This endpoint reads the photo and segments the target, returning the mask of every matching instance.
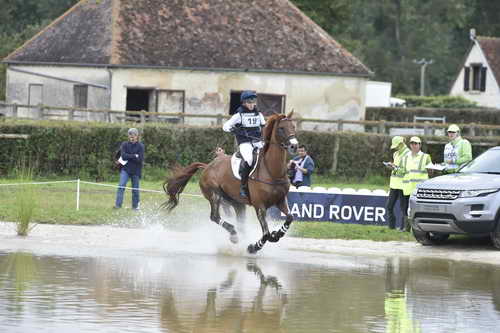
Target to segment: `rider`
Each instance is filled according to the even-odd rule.
[[[248,198],[248,178],[253,162],[253,149],[263,147],[262,134],[262,128],[265,124],[265,119],[262,113],[260,113],[256,107],[257,95],[254,91],[243,91],[240,98],[241,105],[236,112],[228,121],[224,123],[223,128],[224,132],[231,132],[235,134],[239,146],[239,150],[243,160],[240,167],[241,184],[240,191],[240,196]]]

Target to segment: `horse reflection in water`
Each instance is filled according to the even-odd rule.
[[[247,249],[249,253],[255,253],[261,249],[267,241],[278,242],[286,233],[293,219],[288,207],[287,196],[290,185],[287,175],[287,151],[292,154],[296,152],[298,144],[295,134],[295,127],[292,121],[293,110],[288,115],[278,114],[271,116],[263,130],[263,137],[265,144],[260,154],[255,171],[249,178],[249,199],[243,198],[239,195],[240,181],[234,177],[231,167],[231,156],[222,156],[215,158],[210,164],[195,162],[184,168],[176,168],[172,177],[166,181],[163,187],[170,199],[162,205],[170,211],[178,205],[179,197],[189,180],[199,169],[203,169],[199,184],[204,197],[209,201],[211,209],[210,217],[212,221],[223,227],[230,234],[230,240],[234,243],[238,243],[238,235],[234,226],[221,218],[219,211],[221,204],[228,204],[235,209],[237,221],[243,224],[245,213],[245,206],[250,205],[254,207],[262,229],[262,237],[255,243],[249,245]],[[270,232],[266,219],[267,208],[276,205],[282,213],[286,215],[286,220],[279,230]]]
[[[197,312],[192,305],[187,310],[182,304],[181,299],[177,298],[172,291],[163,297],[160,311],[162,328],[175,332],[280,332],[286,315],[288,296],[284,291],[277,277],[269,275],[265,275],[257,264],[253,262],[248,262],[246,267],[247,273],[234,268],[227,273],[227,278],[216,287],[209,288],[206,293],[206,304]],[[258,283],[258,288],[241,289],[240,283],[253,284]]]

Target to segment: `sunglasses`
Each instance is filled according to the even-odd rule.
[[[421,144],[418,142],[410,142],[410,144]]]
[[[458,132],[452,131],[448,131],[448,133],[456,133]]]

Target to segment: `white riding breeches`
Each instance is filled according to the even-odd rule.
[[[261,148],[263,147],[263,143],[264,142],[261,141],[257,142],[253,142],[255,143],[247,142],[243,143],[239,145],[239,149],[240,153],[249,166],[252,166],[253,162],[253,151],[254,147]]]

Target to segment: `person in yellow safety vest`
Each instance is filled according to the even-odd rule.
[[[445,145],[444,152],[444,163],[446,167],[443,171],[443,173],[454,173],[463,165],[472,160],[472,150],[470,142],[460,136],[460,129],[457,125],[453,124],[448,127],[447,131],[450,142]]]
[[[422,143],[419,137],[414,136],[409,140],[410,148],[410,153],[403,158],[402,167],[405,172],[403,179],[403,195],[406,201],[408,202],[410,194],[417,188],[417,184],[429,178],[426,166],[430,163],[432,163],[430,155],[421,151],[421,147]],[[410,226],[407,214],[404,214],[404,230],[410,232]]]
[[[406,215],[408,208],[408,201],[405,201],[403,194],[403,183],[404,169],[400,167],[402,160],[410,151],[406,145],[403,137],[399,136],[392,137],[391,149],[396,149],[393,155],[393,162],[385,164],[391,169],[392,169],[390,179],[390,188],[389,195],[386,207],[388,215],[388,227],[391,229],[395,229],[396,225],[396,217],[394,213],[394,207],[397,201],[399,200],[401,210],[403,215]],[[402,220],[400,230],[404,230],[403,222]]]

